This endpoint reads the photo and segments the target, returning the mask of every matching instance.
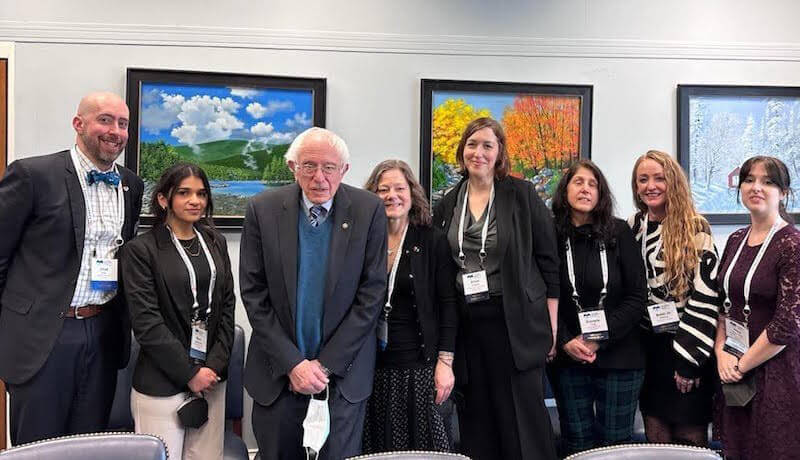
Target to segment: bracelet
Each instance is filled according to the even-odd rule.
[[[443,351],[439,351],[438,356],[441,358],[452,358],[454,357],[454,353],[453,352]]]
[[[453,363],[451,359],[448,363],[448,361],[444,359],[440,356],[438,359],[438,361],[447,366],[452,368]]]

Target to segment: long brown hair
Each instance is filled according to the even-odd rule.
[[[410,225],[429,227],[432,221],[429,202],[422,187],[416,179],[409,165],[405,162],[401,160],[385,160],[378,164],[373,170],[365,184],[364,188],[369,191],[377,194],[379,182],[384,173],[391,170],[397,170],[402,173],[409,186],[411,197],[411,208],[409,211],[409,221]]]
[[[655,161],[663,168],[666,185],[666,215],[662,223],[662,249],[665,265],[665,278],[671,294],[678,299],[688,293],[694,271],[699,263],[699,255],[697,250],[687,250],[695,247],[695,234],[701,232],[710,233],[710,227],[705,218],[696,211],[686,176],[680,165],[669,154],[651,149],[635,161],[631,181],[634,203],[643,216],[648,210],[646,204],[639,198],[637,183],[637,170],[642,161],[647,160]]]

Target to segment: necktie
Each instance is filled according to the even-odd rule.
[[[111,186],[118,186],[120,179],[119,173],[112,171],[102,173],[96,170],[93,170],[88,173],[87,178],[88,185],[92,185],[99,182],[104,182]]]
[[[310,217],[310,223],[313,227],[317,227],[325,217],[328,211],[321,205],[314,205],[309,209]]]

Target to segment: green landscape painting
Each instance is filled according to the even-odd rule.
[[[138,173],[145,183],[143,210],[147,214],[150,192],[164,170],[176,162],[185,161],[197,164],[205,170],[211,183],[215,216],[240,217],[244,215],[247,199],[266,189],[292,182],[293,176],[283,158],[292,140],[301,132],[313,124],[313,91],[308,89],[253,88],[207,85],[151,83],[143,82],[141,86],[138,129],[139,137]]]

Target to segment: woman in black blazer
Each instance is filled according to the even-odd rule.
[[[455,365],[456,384],[464,394],[463,404],[459,408],[459,421],[463,450],[474,459],[556,458],[550,422],[543,400],[542,375],[546,360],[553,356],[559,289],[559,263],[552,218],[530,182],[510,177],[503,128],[491,118],[478,118],[466,127],[457,149],[456,157],[464,177],[437,205],[434,211],[434,225],[445,230],[453,257],[460,269],[455,281],[460,295],[460,315]]]
[[[233,341],[235,300],[232,273],[225,239],[211,224],[213,208],[208,180],[203,170],[195,165],[179,163],[165,171],[152,193],[150,209],[157,221],[150,231],[139,236],[126,245],[121,255],[123,289],[130,311],[133,331],[141,349],[134,372],[131,405],[137,432],[157,434],[164,438],[172,457],[187,459],[222,459],[224,426],[225,380]],[[198,428],[185,427],[176,416],[177,409],[192,395],[204,397],[208,405],[208,421]]]
[[[448,398],[454,384],[452,367],[457,323],[456,291],[452,281],[456,272],[444,234],[431,227],[431,218],[427,198],[408,165],[400,160],[387,160],[375,167],[364,188],[377,194],[384,202],[388,224],[388,255],[389,291],[386,304],[379,320],[378,333],[379,348],[372,395],[368,401],[363,440],[364,451],[368,453],[403,450],[429,450],[448,451],[450,446],[442,416],[436,407]]]

